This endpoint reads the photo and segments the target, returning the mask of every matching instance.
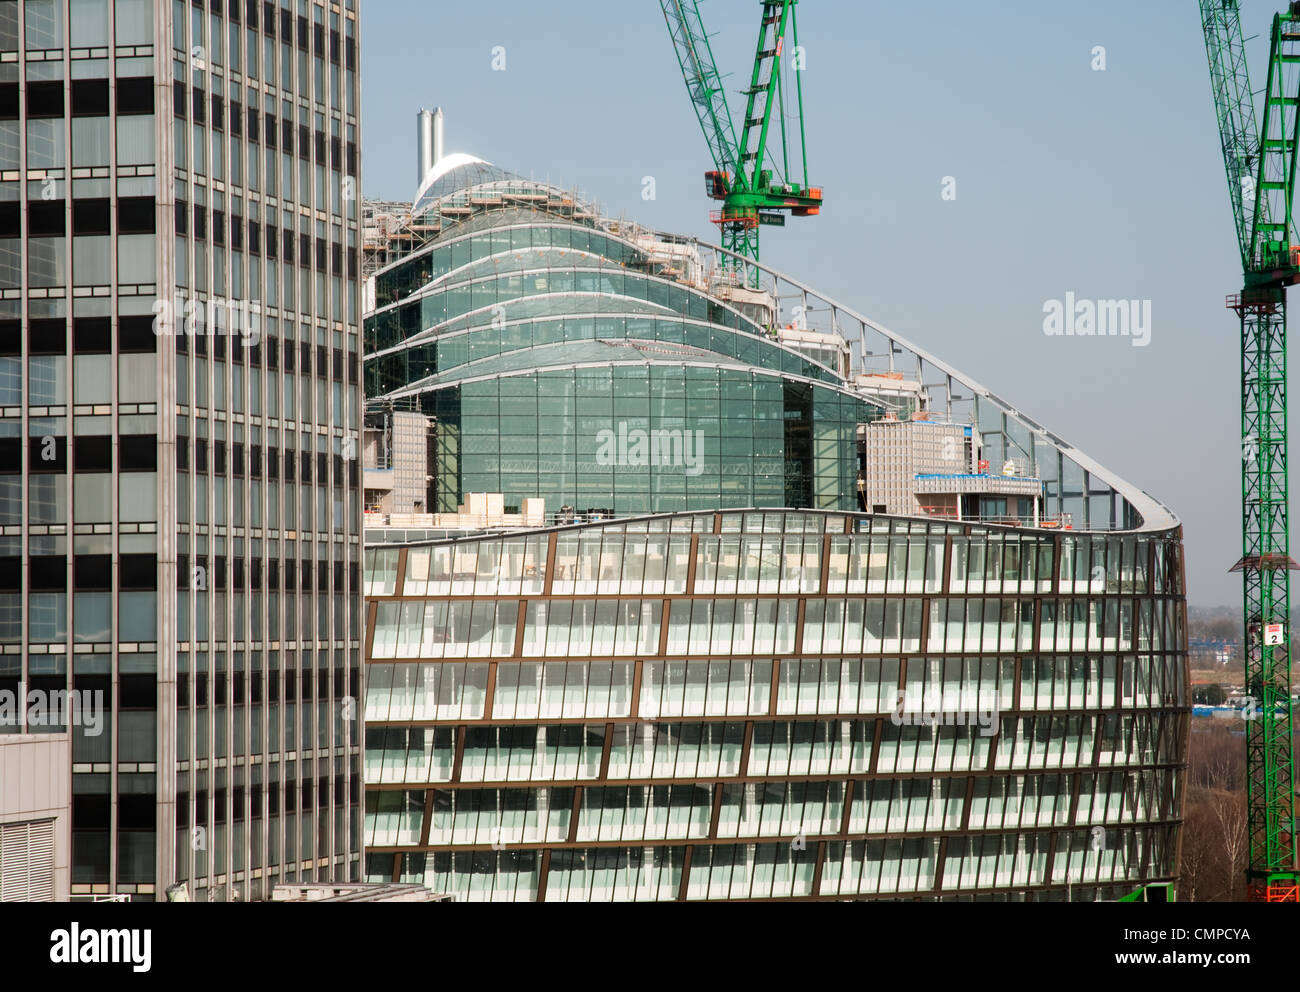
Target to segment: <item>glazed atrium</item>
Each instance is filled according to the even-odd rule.
[[[473,159],[425,148],[413,208],[368,288],[365,596],[365,879],[418,883],[461,900],[550,901],[845,899],[1100,901],[1175,880],[1190,720],[1181,526],[1170,511],[952,367],[793,278],[699,242],[608,219],[579,196]],[[401,427],[415,417],[421,442],[412,456]]]

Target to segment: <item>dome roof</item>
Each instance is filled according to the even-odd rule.
[[[435,166],[417,193],[413,210],[413,214],[420,214],[434,202],[457,192],[490,183],[521,179],[518,176],[471,155],[457,153],[444,156]]]

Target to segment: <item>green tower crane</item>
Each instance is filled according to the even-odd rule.
[[[1241,347],[1243,556],[1233,570],[1242,572],[1245,626],[1244,646],[1246,690],[1256,712],[1247,720],[1248,890],[1252,901],[1300,902],[1300,875],[1294,836],[1295,778],[1293,760],[1290,660],[1290,571],[1298,567],[1289,556],[1287,415],[1286,288],[1300,281],[1300,253],[1292,213],[1300,124],[1300,2],[1273,19],[1270,64],[1261,122],[1256,115],[1237,0],[1199,0],[1225,164],[1244,275],[1244,289],[1227,303],[1240,317]]]
[[[713,158],[714,169],[706,173],[707,195],[723,204],[711,217],[721,230],[723,247],[755,261],[759,260],[759,225],[784,225],[786,211],[797,217],[819,214],[823,201],[822,190],[808,185],[801,74],[804,55],[798,44],[796,0],[762,0],[762,19],[750,86],[743,92],[748,102],[739,137],[696,0],[660,0],[686,84]],[[796,124],[787,125],[785,66],[793,69]],[[775,123],[780,151],[779,167],[772,149]],[[791,138],[797,135],[798,148],[793,164],[791,160]]]

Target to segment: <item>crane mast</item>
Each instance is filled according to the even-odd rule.
[[[1294,835],[1295,776],[1293,762],[1290,638],[1290,571],[1298,567],[1289,554],[1289,513],[1287,371],[1287,288],[1300,280],[1300,256],[1292,214],[1300,123],[1300,2],[1274,17],[1262,122],[1256,117],[1237,0],[1199,0],[1221,141],[1243,271],[1243,290],[1227,301],[1239,316],[1241,352],[1242,494],[1243,555],[1233,570],[1243,576],[1245,681],[1254,711],[1246,721],[1247,766],[1248,890],[1251,901],[1300,902],[1300,884]]]

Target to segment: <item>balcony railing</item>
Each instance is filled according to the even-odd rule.
[[[1003,514],[973,514],[959,515],[956,509],[950,506],[930,506],[922,505],[922,510],[927,516],[966,523],[1011,526],[1021,528],[1035,528],[1047,530],[1073,530],[1072,515],[1042,516],[1036,519],[1031,515]]]

